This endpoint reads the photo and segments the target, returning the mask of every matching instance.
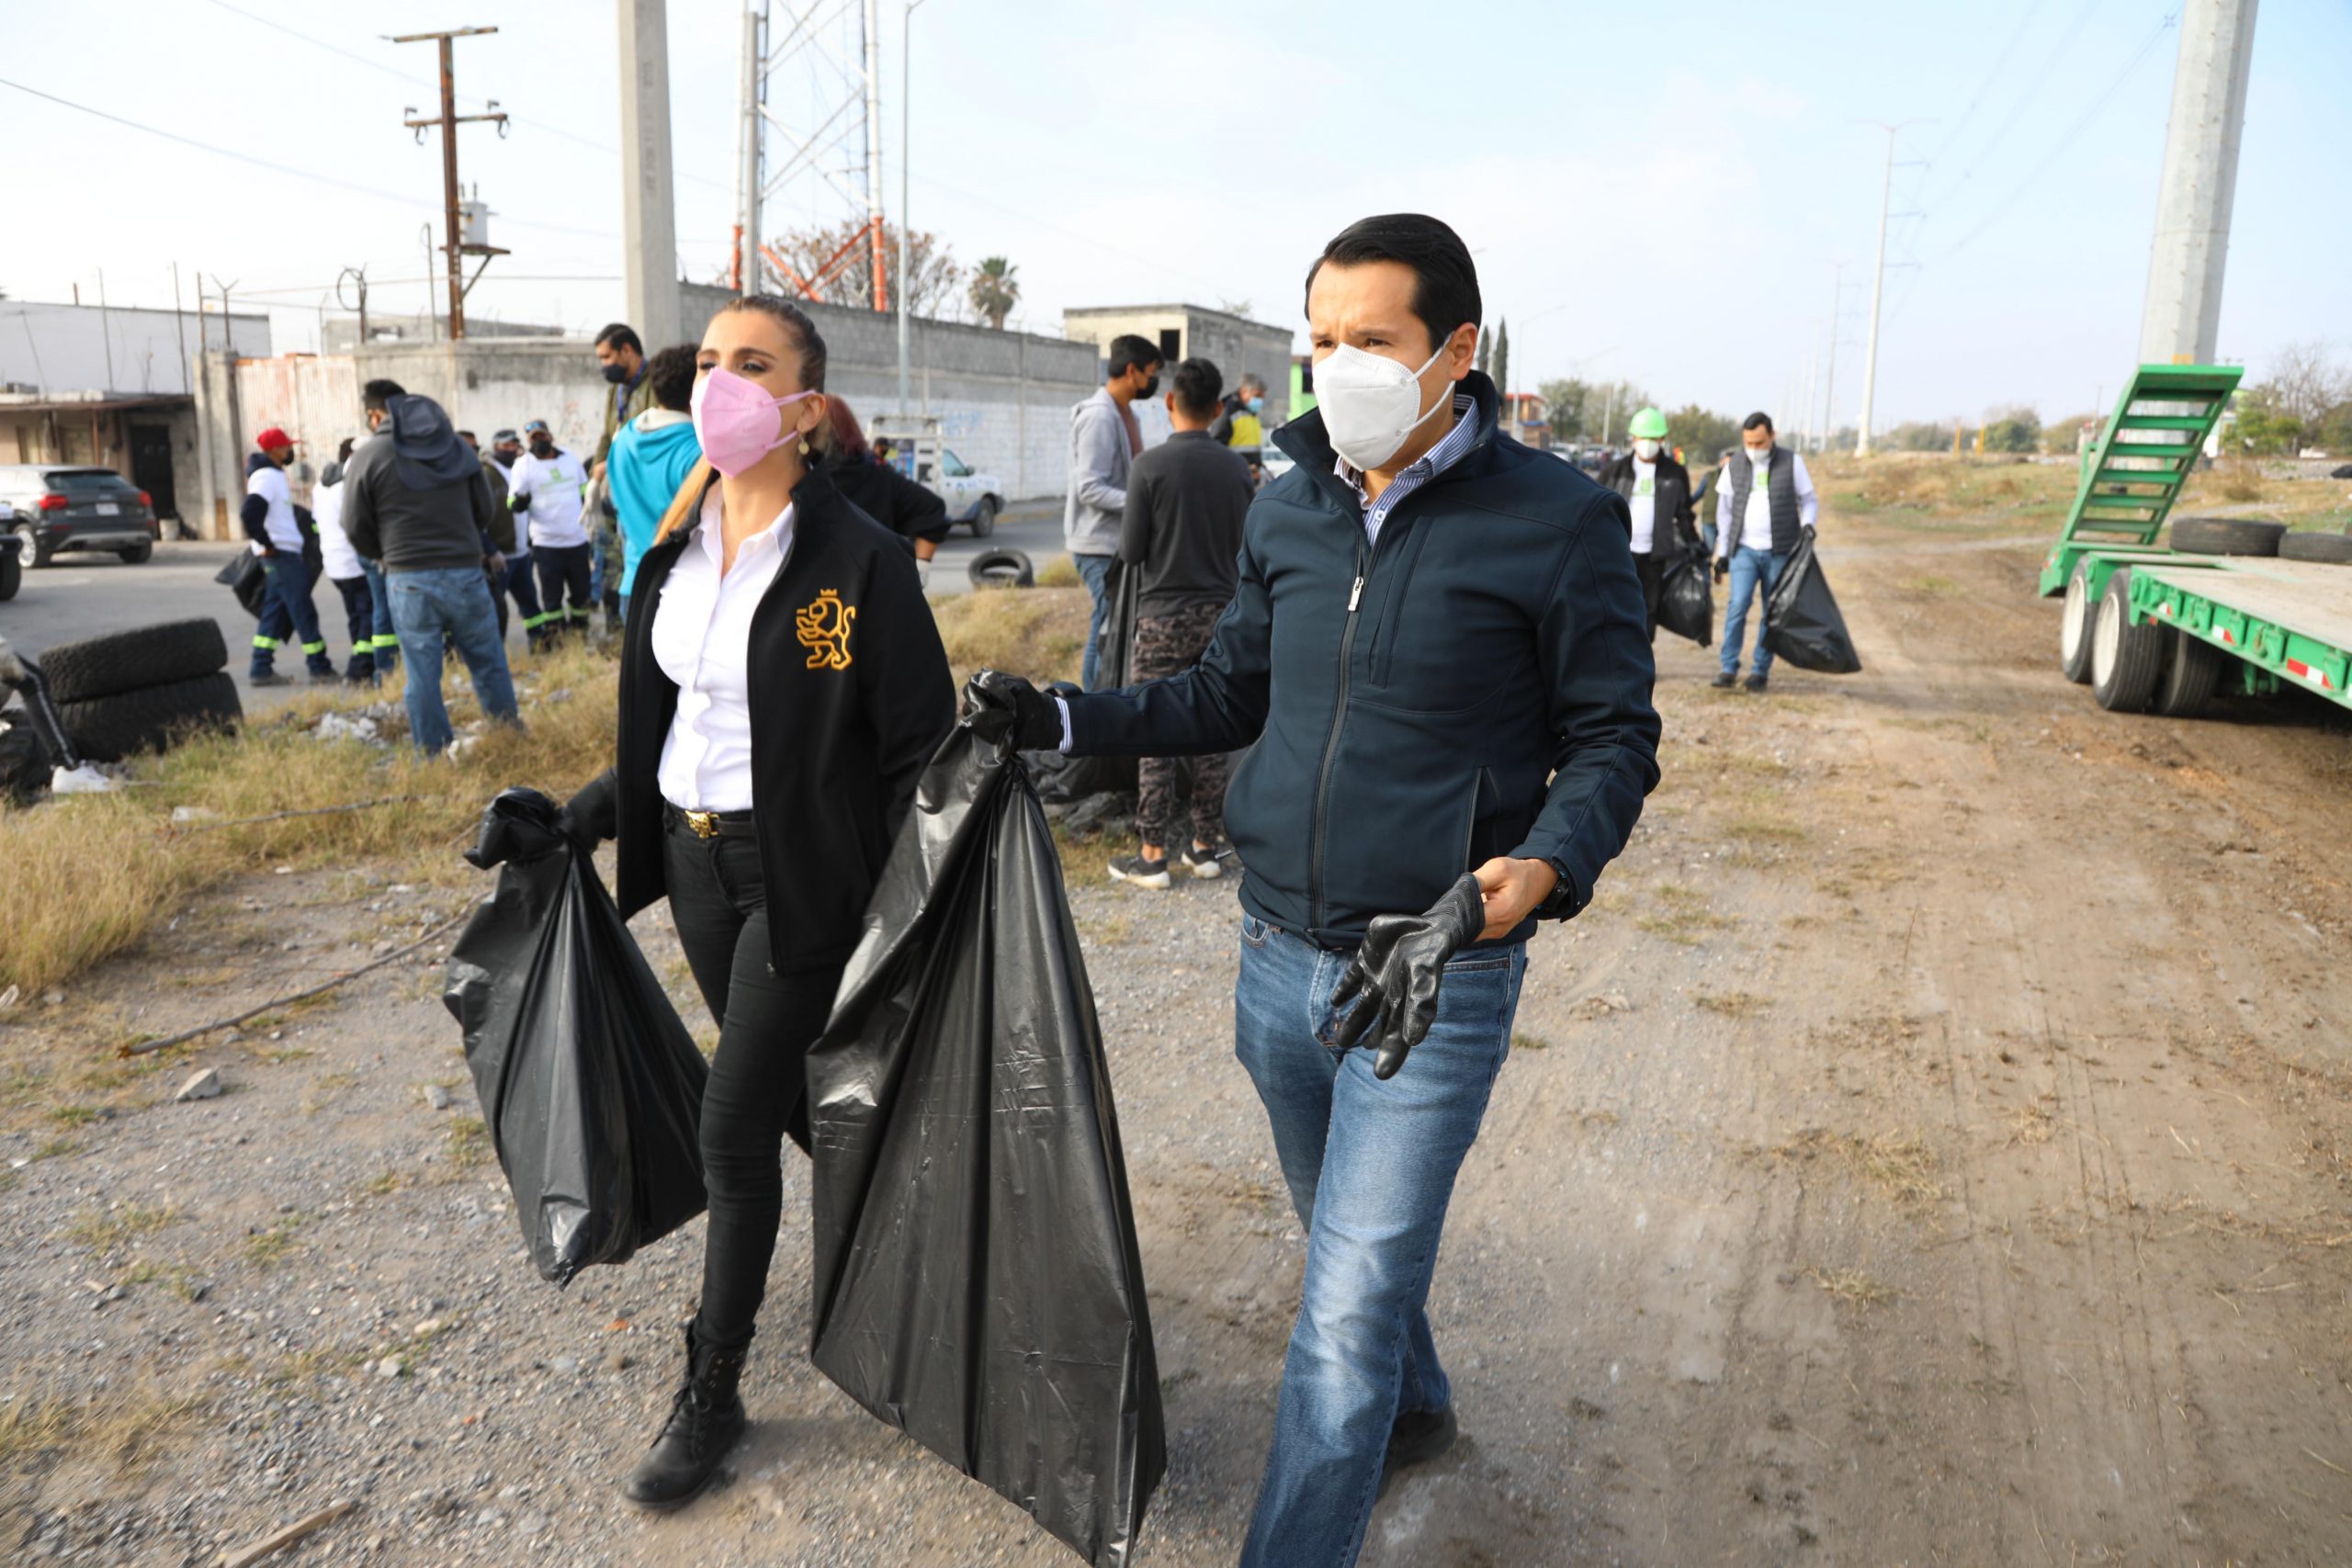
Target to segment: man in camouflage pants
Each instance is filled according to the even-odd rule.
[[[1208,427],[1220,412],[1221,373],[1210,361],[1194,358],[1177,366],[1166,400],[1174,434],[1136,458],[1129,473],[1118,555],[1125,570],[1139,573],[1135,651],[1128,680],[1137,682],[1179,672],[1200,658],[1237,586],[1243,520],[1256,491],[1252,476],[1240,454],[1209,437]],[[1206,880],[1218,876],[1227,757],[1214,754],[1185,758],[1146,758],[1139,763],[1139,854],[1114,859],[1108,868],[1113,879],[1145,887],[1168,888],[1172,863]],[[1182,797],[1189,782],[1192,831],[1189,842],[1171,855]]]

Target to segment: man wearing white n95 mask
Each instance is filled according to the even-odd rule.
[[[1742,446],[1734,452],[1720,481],[1719,525],[1714,570],[1717,580],[1729,576],[1730,587],[1715,688],[1731,689],[1736,682],[1749,605],[1758,594],[1768,600],[1799,539],[1813,533],[1817,519],[1818,499],[1803,459],[1794,450],[1776,446],[1773,423],[1768,414],[1758,411],[1743,421]],[[1773,655],[1765,641],[1764,616],[1759,613],[1753,667],[1744,689],[1755,694],[1766,692]]]
[[[1244,869],[1236,1048],[1265,1107],[1283,1176],[1308,1238],[1302,1297],[1285,1362],[1271,1450],[1242,1568],[1343,1568],[1355,1561],[1385,1474],[1444,1451],[1457,1421],[1425,1309],[1448,1201],[1506,1055],[1529,935],[1585,908],[1657,779],[1652,665],[1623,499],[1499,431],[1495,385],[1472,368],[1482,306],[1469,249],[1439,220],[1404,213],[1359,221],[1332,240],[1308,272],[1306,298],[1319,407],[1272,436],[1296,466],[1260,491],[1243,525],[1238,583],[1204,654],[1184,671],[1116,691],[1056,695],[994,671],[975,676],[968,695],[1023,748],[1144,757],[1250,750],[1227,793],[1226,826]]]

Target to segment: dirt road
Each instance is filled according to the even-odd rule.
[[[1460,1189],[1431,1303],[1464,1426],[1455,1456],[1396,1486],[1373,1519],[1367,1563],[2314,1563],[2352,1554],[2352,981],[2340,959],[2352,937],[2352,734],[2316,706],[2187,722],[2108,716],[2054,671],[2055,606],[2030,597],[2038,547],[1995,516],[1961,530],[1858,524],[1826,557],[1870,670],[1841,681],[1782,671],[1767,699],[1708,691],[1712,655],[1661,647],[1666,781],[1594,909],[1536,944],[1514,1053]],[[263,879],[3,1031],[12,1186],[0,1193],[0,1556],[192,1564],[342,1496],[363,1506],[280,1562],[1024,1564],[1072,1562],[1012,1509],[874,1426],[806,1367],[806,1217],[788,1223],[749,1390],[755,1427],[724,1489],[674,1520],[641,1520],[611,1494],[665,1404],[700,1229],[560,1295],[528,1274],[495,1166],[484,1162],[434,968],[390,969],[312,1009],[140,1075],[120,1073],[98,1049],[126,1027],[163,1032],[337,966],[441,911],[447,896],[369,885],[365,871]],[[1250,1504],[1301,1257],[1255,1100],[1230,1054],[1231,892],[1196,884],[1159,897],[1099,886],[1090,859],[1074,897],[1108,1033],[1167,1390],[1172,1460],[1140,1561],[1167,1568],[1230,1562]],[[220,1066],[227,1096],[174,1105],[169,1091],[199,1064]],[[657,966],[684,978],[658,912],[639,921]]]

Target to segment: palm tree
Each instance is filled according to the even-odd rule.
[[[991,328],[1001,330],[1007,317],[1019,302],[1021,292],[1016,265],[1002,256],[989,256],[979,263],[967,292],[974,313]]]

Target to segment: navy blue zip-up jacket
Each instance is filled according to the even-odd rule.
[[[1140,757],[1229,751],[1257,742],[1227,793],[1227,826],[1246,873],[1240,898],[1260,919],[1328,946],[1353,944],[1375,914],[1422,911],[1466,871],[1497,855],[1551,859],[1567,871],[1571,916],[1589,902],[1602,867],[1621,852],[1658,775],[1653,665],[1624,501],[1566,463],[1499,434],[1493,382],[1474,371],[1462,385],[1476,397],[1478,434],[1464,457],[1400,502],[1369,545],[1357,494],[1338,477],[1319,412],[1291,422],[1272,437],[1297,466],[1259,495],[1245,522],[1238,588],[1198,663],[1172,678],[1069,698],[1073,752]],[[1532,920],[1502,940],[1524,940]]]

